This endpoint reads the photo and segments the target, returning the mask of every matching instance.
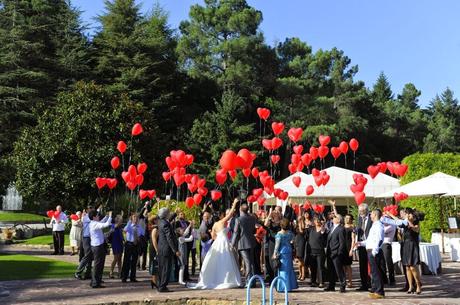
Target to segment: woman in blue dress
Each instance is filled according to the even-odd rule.
[[[118,268],[118,277],[120,277],[121,273],[122,259],[124,239],[122,230],[123,220],[122,215],[117,215],[114,223],[111,228],[112,231],[110,235],[111,235],[110,241],[114,258],[112,262],[109,277],[114,278],[113,272],[116,264]]]
[[[276,285],[277,291],[284,291],[285,285],[288,291],[291,291],[298,288],[298,284],[294,270],[293,263],[292,248],[291,243],[294,238],[294,234],[289,231],[290,224],[288,219],[284,218],[281,222],[281,231],[276,234],[275,239],[275,245],[274,258],[279,258],[280,263],[277,274],[283,280],[279,280]]]

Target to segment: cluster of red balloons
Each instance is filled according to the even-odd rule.
[[[368,181],[366,177],[365,178],[363,174],[353,174],[353,179],[355,184],[350,185],[350,189],[354,195],[355,198],[355,202],[359,205],[363,203],[366,197],[365,193],[364,192],[365,185],[366,185]]]
[[[402,201],[403,201],[409,198],[408,194],[407,194],[403,192],[399,193],[394,193],[394,197],[395,201],[399,202]]]
[[[330,177],[325,170],[320,171],[315,168],[315,169],[312,170],[312,175],[314,178],[315,183],[319,188],[322,184],[324,186],[329,182],[330,178]]]
[[[71,214],[70,217],[72,220],[76,221],[80,219],[78,215],[74,214]]]
[[[55,210],[48,210],[46,214],[47,214],[48,218],[53,218],[51,217],[58,218],[60,214],[60,212],[56,210]]]
[[[395,216],[399,215],[398,214],[398,206],[396,205],[388,205],[390,206],[385,206],[383,209],[384,212],[388,212]]]
[[[368,166],[367,171],[368,173],[371,177],[373,179],[380,173],[384,173],[388,170],[389,171],[391,175],[395,175],[401,177],[402,177],[406,174],[408,169],[408,165],[406,164],[401,164],[398,162],[381,162],[376,165],[372,165]]]
[[[149,198],[151,200],[155,197],[156,193],[156,191],[154,189],[150,190],[146,190],[140,189],[139,192],[139,198],[142,200],[146,199],[144,198]]]
[[[95,179],[96,185],[99,190],[107,186],[110,190],[114,189],[117,185],[118,181],[116,178],[108,178],[98,177]]]
[[[147,165],[145,163],[141,163],[136,166],[132,165],[129,166],[127,171],[123,171],[121,175],[126,184],[127,187],[132,191],[138,186],[142,185],[144,181],[144,177],[143,175],[147,169]]]
[[[321,204],[315,204],[314,206],[313,204],[313,208],[312,206],[314,212],[318,214],[322,214],[324,212],[325,208],[325,206]]]

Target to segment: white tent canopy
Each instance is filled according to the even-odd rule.
[[[290,176],[275,184],[275,188],[279,188],[289,193],[289,197],[301,197],[314,199],[321,198],[329,198],[333,199],[338,198],[354,198],[354,195],[350,189],[350,185],[354,184],[353,174],[361,174],[363,173],[334,166],[325,169],[328,175],[330,175],[330,179],[326,186],[317,187],[314,181],[314,177],[310,174],[310,176],[302,172],[298,172]],[[368,179],[364,192],[368,198],[372,198],[376,195],[393,189],[399,187],[399,180],[385,174],[380,173],[373,179],[367,174],[363,174]],[[292,178],[297,176],[301,178],[301,185],[297,188],[292,181]],[[309,196],[306,195],[306,189],[308,185],[312,185],[315,190],[313,194]],[[275,196],[270,196],[266,194],[267,199]]]
[[[403,192],[412,197],[422,197],[439,195],[448,194],[460,194],[460,179],[456,177],[445,174],[441,172],[438,172],[429,176],[413,182],[407,184],[400,187],[380,194],[375,197],[378,198],[386,198],[393,197],[393,194]]]

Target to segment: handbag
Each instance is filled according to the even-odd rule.
[[[278,257],[277,256],[274,260],[273,258],[271,264],[274,271],[276,272],[281,266],[280,258]]]

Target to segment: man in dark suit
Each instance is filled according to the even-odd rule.
[[[185,268],[184,273],[184,280],[186,281],[190,281],[188,269],[189,265],[189,257],[191,253],[193,246],[194,241],[193,240],[191,241],[186,243],[187,247],[187,252],[184,256],[185,260],[184,261]],[[186,220],[184,211],[178,211],[177,215],[178,219],[176,220],[174,225],[175,229],[180,228],[184,230],[185,231],[188,226],[189,226],[190,222]],[[183,237],[188,238],[191,234],[191,229],[190,232],[186,235]],[[179,270],[179,268],[176,269]]]
[[[358,242],[364,242],[369,234],[372,223],[370,215],[367,204],[363,203],[358,208],[359,213],[358,222],[357,232]],[[368,260],[366,248],[363,246],[359,246],[358,248],[359,265],[361,285],[356,291],[367,291],[370,287],[370,278],[368,274]]]
[[[169,292],[167,286],[169,282],[169,277],[171,272],[171,268],[174,263],[175,256],[179,257],[180,253],[178,250],[178,242],[174,232],[174,228],[168,220],[170,215],[169,209],[165,208],[161,208],[158,214],[160,220],[159,224],[158,253],[158,264],[159,268],[158,285],[158,292]]]
[[[328,287],[323,290],[328,291],[335,291],[335,285],[337,277],[338,277],[340,284],[340,292],[344,294],[346,284],[344,271],[342,262],[347,254],[346,235],[345,230],[341,224],[343,220],[342,216],[339,214],[334,215],[333,222],[333,226],[327,237],[326,253],[327,259],[327,263],[329,274],[329,283]]]
[[[240,255],[244,262],[246,281],[246,285],[249,280],[254,274],[254,250],[256,246],[255,231],[256,220],[253,216],[248,214],[248,210],[249,208],[247,203],[242,203],[240,207],[240,216],[236,219],[234,231],[232,239],[232,246],[238,250]]]

